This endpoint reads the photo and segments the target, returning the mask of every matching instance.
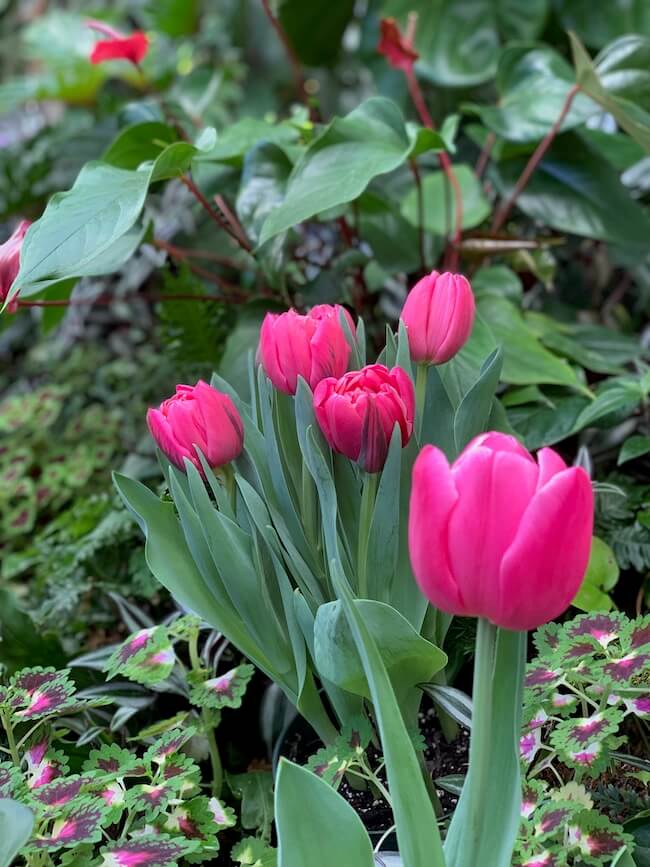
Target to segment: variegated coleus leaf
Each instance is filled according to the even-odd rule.
[[[650,671],[650,649],[634,649],[619,657],[609,659],[603,662],[600,669],[603,677],[610,678],[615,687],[626,685],[634,686],[643,684]],[[598,678],[597,672],[594,677]]]
[[[161,773],[164,781],[176,780],[176,784],[180,797],[187,798],[199,791],[200,787],[201,777],[200,769],[196,763],[189,757],[181,753],[177,753],[169,757],[161,767]]]
[[[277,852],[273,849],[262,839],[253,837],[245,837],[231,851],[231,860],[236,864],[242,865],[242,867],[276,867],[277,863]]]
[[[559,834],[563,834],[568,822],[583,809],[581,804],[568,801],[557,801],[551,800],[540,806],[535,812],[533,818],[533,833],[537,843],[545,843]]]
[[[529,850],[522,855],[516,862],[517,867],[564,867],[567,863],[566,858],[563,853],[549,850],[550,849],[543,849],[540,851],[532,852]]]
[[[535,693],[544,693],[559,686],[563,679],[563,672],[561,668],[546,665],[536,662],[527,666],[525,678],[525,687]]]
[[[30,842],[29,846],[38,849],[55,850],[61,848],[73,847],[81,843],[95,843],[102,839],[101,827],[105,820],[105,811],[102,803],[98,798],[88,799],[75,803],[71,809],[58,814],[52,821],[49,829],[43,830]]]
[[[585,865],[596,865],[600,867],[611,864],[613,858],[624,846],[628,846],[628,851],[633,852],[633,838],[624,832],[620,826],[614,824],[601,814],[590,811],[584,810],[571,820],[568,827],[568,848],[580,852],[580,862]]]
[[[540,627],[535,633],[534,638],[534,643],[537,650],[538,657],[543,658],[548,656],[551,657],[558,646],[562,635],[562,627],[558,624],[554,622],[550,622]]]
[[[45,737],[36,740],[29,746],[24,755],[27,767],[26,780],[29,789],[34,790],[55,780],[65,775],[68,768],[67,756],[61,751],[50,749],[49,738]]]
[[[252,665],[244,664],[236,667],[223,674],[204,681],[191,681],[190,699],[191,703],[199,707],[218,709],[225,707],[232,708],[237,708],[241,706],[243,696],[255,669]]]
[[[178,867],[178,861],[189,853],[195,851],[199,846],[198,841],[193,841],[178,839],[173,840],[163,835],[140,837],[131,840],[112,843],[101,850],[101,867]]]
[[[145,685],[158,683],[168,678],[172,671],[176,662],[175,653],[166,629],[160,625],[135,632],[113,653],[105,668],[109,679],[119,674],[131,680]]]
[[[20,780],[20,773],[17,767],[8,762],[0,762],[0,799],[7,799],[12,797]]]
[[[574,643],[586,637],[592,638],[603,648],[607,648],[611,642],[620,640],[623,634],[627,619],[618,612],[599,612],[579,615],[565,626],[565,634],[569,643]]]
[[[92,750],[83,766],[83,771],[99,771],[111,778],[116,778],[144,776],[147,772],[142,761],[138,759],[134,753],[115,744],[103,745],[100,749]]]
[[[347,770],[360,759],[368,745],[371,735],[370,727],[366,720],[360,719],[353,727],[337,738],[333,745],[321,748],[317,753],[310,757],[307,766],[311,771],[337,789]]]
[[[187,640],[201,628],[202,619],[194,615],[185,615],[172,622],[167,628],[168,634],[176,639]]]
[[[169,757],[180,751],[185,744],[196,734],[196,728],[192,726],[186,726],[182,729],[174,729],[167,732],[155,741],[147,750],[144,755],[143,759],[146,765],[151,766],[152,763],[156,765],[163,765],[167,761]]]
[[[628,713],[632,713],[639,717],[646,719],[650,718],[650,691],[649,693],[628,697],[624,697],[623,700],[625,706]]]
[[[92,785],[92,776],[69,775],[71,776],[62,777],[52,782],[39,787],[34,792],[34,798],[47,809],[60,812],[61,808],[68,806]]]
[[[557,749],[560,759],[567,765],[592,776],[605,768],[609,764],[611,750],[617,748],[624,742],[624,738],[615,736],[623,719],[623,714],[615,708],[610,708],[587,717],[581,717],[566,719],[557,724],[551,736],[551,743]]]
[[[69,677],[70,671],[39,667],[22,670],[11,678],[7,700],[13,716],[19,721],[32,721],[54,714],[62,713],[74,706],[77,702],[74,697],[75,686]]]
[[[547,797],[547,785],[541,781],[533,779],[525,781],[522,790],[522,799],[520,811],[522,819],[529,819],[535,811],[544,801]]]
[[[175,836],[180,834],[189,840],[197,840],[201,845],[195,852],[185,856],[187,861],[195,863],[215,858],[219,850],[219,842],[217,838],[220,828],[216,823],[207,797],[199,797],[174,806],[169,810],[164,818],[163,830]]]
[[[633,651],[650,650],[650,614],[638,618],[628,623],[624,632],[622,640],[622,644],[624,651]]]

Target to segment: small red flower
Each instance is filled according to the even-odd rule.
[[[93,20],[86,22],[86,26],[109,37],[96,43],[90,56],[91,63],[98,64],[110,60],[126,60],[138,66],[146,55],[149,47],[149,39],[143,31],[136,31],[127,37],[103,22]]]
[[[385,18],[380,21],[381,37],[377,49],[379,53],[385,56],[390,65],[405,72],[410,72],[419,55],[413,47],[411,39],[401,33],[395,18]]]

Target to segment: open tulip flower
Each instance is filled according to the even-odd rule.
[[[218,391],[203,381],[199,381],[195,386],[177,385],[175,394],[163,402],[158,409],[148,409],[147,423],[152,436],[161,450],[173,464],[181,469],[185,468],[184,459],[188,459],[202,472],[197,450],[201,451],[210,467],[215,468],[223,466],[236,458],[242,450],[244,433],[241,418],[230,397]]]
[[[0,245],[0,302],[4,302],[9,295],[20,268],[20,254],[24,237],[31,224],[31,221],[23,220],[4,244]],[[7,308],[9,312],[15,312],[19,306],[15,297],[9,303]]]
[[[536,462],[514,437],[490,432],[474,439],[450,467],[442,451],[430,446],[423,448],[414,465],[409,522],[409,545],[414,573],[423,592],[439,608],[451,614],[482,617],[497,625],[512,630],[531,630],[561,614],[576,595],[586,570],[590,552],[593,524],[593,493],[588,475],[581,467],[568,468],[560,456],[549,447],[539,451]]]
[[[96,43],[90,56],[91,63],[96,64],[111,60],[127,60],[137,67],[148,53],[149,41],[147,36],[144,32],[136,31],[127,36],[123,34],[101,21],[89,20],[85,25],[107,37],[107,38]]]
[[[337,451],[356,461],[369,473],[377,473],[384,467],[393,430],[397,423],[400,429],[403,446],[407,445],[412,434],[415,408],[414,386],[410,378],[400,367],[388,368],[380,364],[374,364],[346,374],[339,379],[329,378],[321,380],[314,394],[314,409],[317,420],[329,444]]]
[[[321,380],[327,377],[340,377],[347,369],[351,349],[339,318],[341,310],[348,321],[352,336],[356,332],[352,319],[347,311],[339,305],[316,305],[304,316],[293,309],[281,314],[266,313],[260,333],[259,358],[266,374],[277,389],[288,394],[295,394],[299,376],[303,378],[313,390]]]

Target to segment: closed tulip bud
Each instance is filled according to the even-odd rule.
[[[0,302],[4,302],[9,295],[12,287],[20,268],[20,254],[24,237],[31,224],[31,221],[23,220],[5,243],[0,246]],[[13,298],[7,306],[8,312],[16,312],[18,305],[17,298]]]
[[[395,367],[390,370],[382,364],[374,364],[346,374],[339,379],[329,378],[322,380],[314,392],[314,411],[321,430],[332,448],[359,463],[362,468],[371,474],[383,469],[395,424],[400,427],[402,446],[407,444],[412,434],[415,405],[413,382],[403,369]]]
[[[352,335],[356,332],[350,313],[338,305],[319,305],[312,308],[305,316],[292,309],[282,314],[267,313],[263,322],[260,335],[259,358],[266,374],[277,389],[288,394],[295,394],[299,375],[313,388],[325,377],[340,377],[347,369],[351,349],[338,316],[341,310],[348,321]]]
[[[86,26],[99,32],[107,38],[96,43],[90,56],[90,62],[95,65],[110,60],[127,60],[137,67],[147,54],[149,46],[149,39],[144,32],[136,31],[127,36],[111,27],[104,22],[93,20],[86,21]]]
[[[590,553],[594,509],[592,487],[587,473],[581,467],[568,467],[552,448],[539,450],[536,461],[514,437],[490,432],[474,439],[450,467],[442,451],[428,445],[420,452],[413,469],[409,522],[409,547],[412,566],[419,587],[435,606],[450,614],[485,618],[496,625],[511,630],[531,630],[561,614],[575,597],[586,571]]]
[[[465,344],[471,333],[475,315],[475,302],[471,287],[467,279],[461,275],[434,272],[423,278],[410,290],[400,316],[407,328],[411,358],[417,362],[441,364],[451,359]]]
[[[177,385],[175,394],[163,402],[158,409],[149,409],[147,413],[147,423],[154,440],[171,462],[181,469],[185,469],[184,459],[188,459],[202,472],[197,449],[203,454],[208,464],[213,468],[221,467],[236,458],[242,450],[244,434],[242,420],[234,404],[229,396],[213,388],[204,381],[199,381],[195,386]]]

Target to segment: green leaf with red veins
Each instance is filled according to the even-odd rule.
[[[143,776],[146,772],[143,763],[130,751],[120,747],[116,744],[104,745],[99,749],[90,751],[89,757],[84,763],[83,768],[84,772],[96,770],[115,778],[135,776]]]
[[[153,820],[166,810],[172,800],[178,799],[181,791],[183,780],[182,776],[174,779],[148,784],[140,784],[129,789],[126,794],[125,801],[127,808],[131,811],[143,813],[145,821],[149,822]]]
[[[552,667],[545,665],[541,665],[534,663],[527,667],[525,678],[525,687],[528,689],[543,692],[548,691],[549,688],[557,686],[562,680],[563,674],[562,670],[556,667]]]
[[[533,779],[525,782],[523,786],[522,795],[521,814],[523,819],[529,819],[538,807],[545,799],[547,791],[547,785],[541,781]]]
[[[200,849],[186,856],[186,860],[191,863],[196,863],[215,858],[219,850],[219,842],[217,838],[220,827],[215,821],[208,797],[198,797],[178,805],[169,810],[164,820],[163,830],[175,836],[180,835],[189,840],[196,840],[200,842]]]
[[[626,709],[629,713],[633,713],[637,716],[646,719],[650,718],[650,692],[648,693],[623,699]]]
[[[34,790],[53,781],[65,775],[68,769],[68,759],[63,751],[51,749],[48,738],[41,738],[34,741],[28,748],[24,755],[27,766],[26,782],[29,789]]]
[[[601,669],[603,675],[613,681],[615,688],[625,685],[633,686],[642,684],[644,678],[650,670],[650,648],[646,651],[633,650],[623,656],[603,662]]]
[[[235,812],[231,807],[225,806],[217,797],[211,797],[208,804],[211,813],[213,821],[219,829],[233,827],[237,821]]]
[[[158,683],[168,678],[172,671],[176,662],[174,650],[166,629],[158,626],[140,630],[132,635],[113,653],[105,668],[110,679],[119,674],[133,681],[146,685]]]
[[[43,831],[30,842],[28,849],[47,850],[54,850],[73,847],[81,843],[91,843],[100,842],[102,835],[102,825],[105,820],[105,809],[103,803],[97,799],[88,799],[84,802],[75,803],[73,807],[62,814],[58,812],[48,830]]]
[[[194,615],[184,615],[176,620],[167,627],[168,634],[172,637],[176,639],[188,640],[192,635],[200,629],[203,622],[200,618]]]
[[[626,620],[624,616],[617,612],[583,614],[572,620],[565,628],[566,635],[569,640],[580,639],[585,636],[589,636],[597,641],[601,647],[606,648],[612,641],[620,640]]]
[[[0,762],[0,799],[11,799],[15,791],[21,780],[20,773],[17,767],[8,762]]]
[[[199,707],[218,709],[225,707],[234,708],[240,707],[248,684],[255,670],[252,665],[245,664],[236,667],[223,674],[207,680],[199,680],[191,681],[190,699],[191,703]]]
[[[553,837],[566,827],[567,821],[582,809],[581,805],[569,802],[553,801],[548,801],[535,812],[534,819],[534,835],[540,841],[545,841]]]
[[[103,858],[100,867],[132,867],[136,865],[140,867],[178,867],[178,860],[199,848],[199,841],[182,841],[178,839],[172,840],[164,834],[155,836],[141,837],[128,841],[120,841],[112,843],[102,849],[100,854]]]
[[[165,733],[152,744],[145,753],[142,760],[149,766],[153,763],[157,765],[164,765],[168,759],[180,750],[196,733],[196,728],[192,726],[187,726],[182,729],[175,729]]]
[[[552,655],[559,645],[560,637],[562,633],[562,627],[554,621],[544,625],[537,630],[534,636],[534,642],[539,657],[544,657],[548,655]]]
[[[595,763],[602,768],[602,763],[608,759],[610,737],[617,732],[623,719],[623,713],[613,708],[585,717],[567,719],[557,724],[551,736],[551,743],[557,749],[561,759],[574,767],[587,768],[592,771]]]
[[[22,670],[12,677],[10,683],[8,701],[12,714],[17,721],[31,721],[41,719],[50,715],[61,713],[78,703],[74,698],[75,685],[69,678],[69,670],[57,670],[53,668],[42,668],[38,667]]]
[[[633,839],[631,835],[625,833],[620,826],[615,825],[604,816],[584,809],[569,825],[569,847],[578,850],[580,854],[580,862],[585,865],[600,865],[611,864],[614,857],[624,846],[628,846],[628,851],[633,852]]]
[[[628,623],[624,632],[622,640],[622,645],[626,651],[630,650],[633,651],[650,650],[650,613],[642,618],[638,618]]]
[[[92,783],[91,775],[82,776],[72,775],[60,778],[35,790],[34,797],[39,802],[48,810],[60,813],[62,809],[78,798],[83,789],[85,792]]]
[[[577,696],[572,693],[561,692],[557,691],[552,694],[550,701],[554,714],[570,714],[578,702]]]

